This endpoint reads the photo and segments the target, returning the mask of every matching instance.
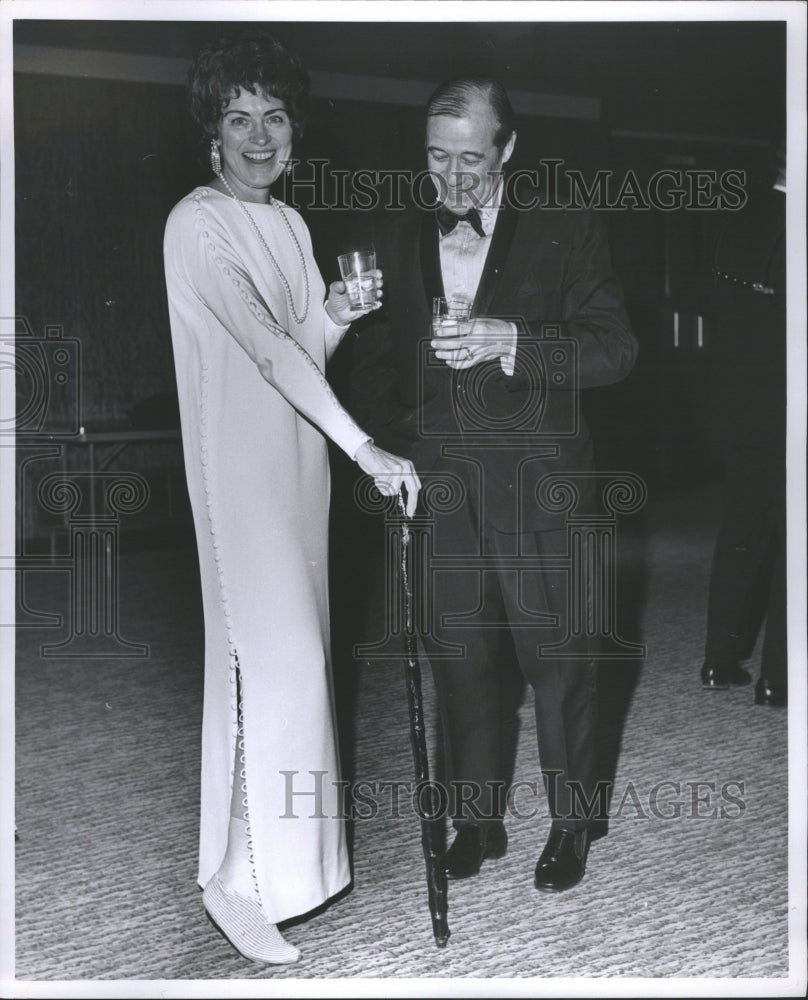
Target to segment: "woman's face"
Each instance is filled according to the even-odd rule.
[[[279,177],[291,157],[293,132],[284,101],[259,93],[254,95],[243,89],[239,96],[231,99],[224,110],[218,126],[222,172],[235,193],[245,201],[264,202],[269,201],[269,188]]]

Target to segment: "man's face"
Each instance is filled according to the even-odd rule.
[[[426,147],[428,168],[434,174],[439,200],[454,214],[464,214],[472,207],[480,207],[487,202],[498,181],[500,172],[512,153],[516,136],[513,132],[502,151],[495,146],[494,139],[497,129],[497,121],[487,101],[483,98],[473,98],[463,118],[440,114],[427,118]]]

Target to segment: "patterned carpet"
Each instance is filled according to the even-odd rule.
[[[354,882],[350,893],[310,919],[285,928],[286,937],[303,951],[297,966],[262,967],[242,959],[206,918],[195,882],[201,697],[201,617],[194,551],[185,548],[124,553],[121,565],[120,634],[151,647],[146,659],[43,659],[39,647],[59,634],[40,628],[18,629],[17,709],[16,996],[67,996],[221,995],[237,980],[242,995],[334,995],[343,980],[354,995],[507,995],[597,995],[612,983],[622,995],[679,995],[692,989],[752,995],[789,994],[787,712],[754,706],[751,688],[712,694],[699,687],[708,565],[717,517],[714,491],[696,490],[657,500],[619,526],[621,626],[624,637],[647,644],[647,656],[639,667],[626,661],[603,666],[601,681],[604,764],[612,764],[615,784],[608,835],[594,842],[582,885],[556,897],[536,893],[532,872],[550,825],[542,792],[516,801],[522,814],[537,811],[536,818],[508,817],[509,851],[501,861],[486,862],[478,878],[449,886],[450,943],[439,950],[432,939],[417,821],[406,802],[394,816],[389,797],[378,797],[378,816],[356,820],[353,832]],[[352,562],[335,600],[335,656],[348,769],[356,780],[413,780],[401,663],[345,660],[340,650],[357,628],[369,637],[378,619],[378,587],[365,600]],[[513,725],[516,779],[536,781],[535,729],[531,707],[522,700]],[[65,609],[67,574],[31,573],[24,596],[29,609]],[[436,732],[430,676],[424,673],[429,732]],[[791,898],[792,920],[804,916],[804,885]],[[791,955],[791,976],[804,969],[804,940]],[[335,543],[340,566],[351,542],[348,536]]]

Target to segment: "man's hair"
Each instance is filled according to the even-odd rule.
[[[301,137],[309,107],[309,78],[298,57],[270,35],[252,32],[234,37],[225,37],[212,42],[198,53],[188,73],[187,93],[190,112],[207,140],[214,136],[224,109],[232,98],[240,96],[242,89],[253,94],[257,92],[284,101],[296,141]]]
[[[485,77],[461,77],[444,82],[437,87],[428,100],[426,112],[427,118],[439,115],[449,115],[455,117],[466,117],[475,98],[482,98],[487,102],[497,122],[497,126],[494,137],[494,144],[499,150],[503,149],[514,130],[514,118],[512,106],[506,90],[498,80]]]

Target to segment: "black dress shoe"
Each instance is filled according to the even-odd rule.
[[[484,825],[466,824],[460,826],[454,841],[445,856],[445,873],[449,879],[462,879],[477,875],[484,860],[501,858],[507,851],[507,834],[502,822]]]
[[[541,891],[558,892],[571,888],[578,884],[584,876],[589,846],[589,834],[587,830],[573,830],[552,828],[547,843],[537,863],[534,882],[536,888]]]
[[[775,707],[783,707],[787,705],[787,689],[783,686],[778,685],[762,677],[756,682],[754,702],[758,705],[763,705]]]
[[[718,690],[725,690],[733,686],[741,686],[748,685],[752,679],[748,671],[734,661],[715,662],[705,661],[701,671],[702,686],[707,689]]]

